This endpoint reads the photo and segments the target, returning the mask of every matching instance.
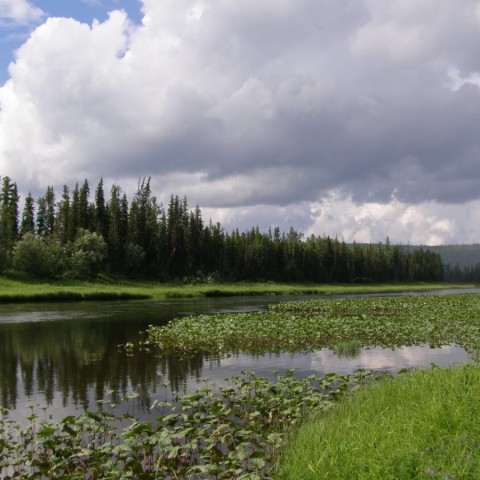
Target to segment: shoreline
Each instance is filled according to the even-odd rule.
[[[309,295],[372,294],[410,292],[423,292],[447,289],[461,290],[475,288],[475,284],[454,284],[443,282],[430,282],[359,284],[332,284],[253,282],[201,284],[180,284],[145,281],[136,281],[103,279],[96,281],[85,281],[45,282],[34,280],[22,280],[5,277],[0,277],[0,304],[15,303],[74,302],[83,301],[141,300],[161,301],[202,298],[237,297],[242,296]]]

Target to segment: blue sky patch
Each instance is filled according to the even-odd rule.
[[[123,9],[128,15],[130,20],[135,23],[140,24],[142,19],[141,4],[139,0],[39,0],[30,2],[31,5],[40,9],[45,13],[44,17],[37,23],[28,25],[22,24],[17,24],[10,20],[2,20],[0,10],[0,87],[9,79],[8,66],[14,59],[14,51],[20,47],[28,38],[32,30],[34,29],[49,17],[60,17],[73,18],[79,21],[90,25],[96,19],[101,22],[105,21],[108,17],[108,13],[113,10]]]

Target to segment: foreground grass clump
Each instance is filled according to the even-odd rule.
[[[147,330],[147,343],[155,345],[166,353],[174,353],[185,356],[200,351],[220,353],[240,351],[249,352],[288,351],[292,352],[327,347],[333,348],[341,342],[355,341],[357,345],[394,347],[424,344],[438,345],[457,344],[476,350],[480,344],[480,294],[461,294],[459,295],[379,297],[330,299],[283,303],[270,307],[267,311],[238,314],[221,314],[179,318],[164,326],[150,326]]]
[[[435,479],[480,479],[480,368],[477,364],[445,369],[434,368],[427,371],[417,371],[372,385],[343,400],[329,414],[320,413],[301,427],[285,448],[281,462],[282,478],[290,480],[347,479],[390,480]]]
[[[338,357],[347,359],[354,358],[360,354],[361,350],[361,343],[353,338],[352,340],[348,341],[340,342],[336,344],[333,350]]]
[[[58,423],[40,419],[33,413],[27,425],[19,425],[0,413],[0,477],[6,479],[60,478],[163,479],[232,479],[255,480],[274,478],[278,451],[284,443],[288,431],[299,424],[311,411],[326,411],[348,391],[378,378],[378,374],[362,371],[350,376],[331,374],[324,377],[313,376],[299,380],[290,371],[271,382],[256,376],[251,372],[243,372],[243,376],[230,378],[224,387],[207,386],[185,396],[175,405],[155,401],[153,406],[159,413],[156,423],[143,423],[133,418],[116,417],[106,411],[88,412],[78,417],[68,416]]]

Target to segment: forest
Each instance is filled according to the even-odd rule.
[[[19,272],[38,278],[92,278],[101,273],[139,278],[150,278],[162,281],[309,281],[323,283],[411,281],[439,281],[444,279],[445,269],[440,255],[425,248],[406,249],[400,245],[391,245],[388,237],[384,243],[361,245],[349,245],[334,237],[313,235],[306,237],[292,228],[283,233],[278,227],[262,232],[257,226],[241,233],[237,228],[227,232],[219,223],[204,220],[199,206],[189,208],[187,198],[171,195],[168,205],[161,205],[151,190],[150,178],[140,179],[135,193],[130,201],[120,186],[114,184],[106,197],[102,178],[92,192],[88,179],[70,189],[66,184],[58,198],[53,187],[48,186],[44,195],[36,199],[29,193],[24,200],[21,209],[17,183],[7,176],[2,176],[0,193],[0,272]]]

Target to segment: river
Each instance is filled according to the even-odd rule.
[[[470,359],[462,347],[452,346],[433,349],[426,346],[406,347],[394,350],[379,348],[362,349],[356,358],[340,358],[328,349],[296,354],[236,355],[221,357],[200,353],[191,359],[183,361],[172,355],[164,356],[143,353],[127,356],[118,346],[127,342],[136,342],[141,336],[140,332],[151,324],[164,324],[176,316],[206,313],[251,311],[264,309],[270,303],[307,297],[241,297],[160,302],[137,301],[119,302],[94,302],[6,305],[0,305],[0,405],[10,410],[9,416],[15,420],[27,417],[31,404],[53,418],[97,409],[99,400],[108,399],[117,405],[113,411],[120,412],[127,410],[143,418],[150,418],[149,406],[155,399],[170,400],[178,393],[190,391],[208,382],[222,383],[226,377],[238,375],[245,369],[269,378],[273,377],[273,371],[283,372],[294,367],[298,376],[321,375],[329,372],[350,373],[359,368],[394,371],[404,368],[434,364],[441,365],[466,362]],[[128,395],[134,397],[127,402],[120,400]],[[450,293],[449,291],[438,291],[431,294]],[[468,290],[477,294],[480,290]]]

